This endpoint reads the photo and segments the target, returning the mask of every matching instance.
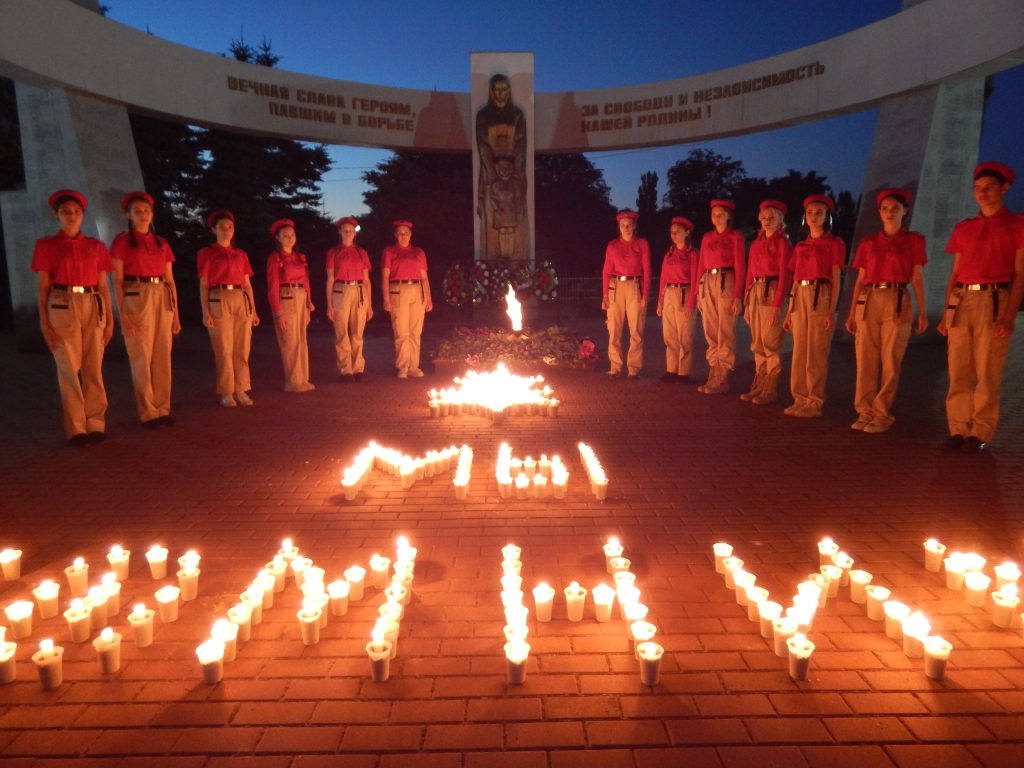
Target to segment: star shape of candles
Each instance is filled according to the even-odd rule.
[[[460,448],[453,445],[438,451],[430,450],[422,457],[412,457],[395,449],[382,446],[371,440],[342,471],[341,484],[346,500],[354,500],[374,468],[400,478],[402,488],[407,490],[411,488],[415,481],[448,471],[454,461],[465,464],[463,473],[456,472],[455,478],[466,481],[461,485],[468,485],[472,454],[472,449],[465,445]],[[453,482],[457,492],[459,485]]]
[[[556,499],[565,498],[569,476],[568,471],[557,454],[548,459],[547,454],[541,454],[540,459],[536,460],[529,456],[524,459],[513,457],[511,448],[508,443],[502,443],[499,448],[495,473],[501,498],[507,499],[513,496],[520,499],[535,498],[543,498],[549,493]]]
[[[470,371],[463,377],[454,377],[454,386],[440,389],[431,389],[427,394],[427,403],[432,418],[437,418],[465,414],[486,416],[498,422],[506,415],[534,415],[557,417],[559,402],[550,386],[545,385],[543,376],[538,375],[526,377],[511,373],[501,362],[494,370],[484,372]]]

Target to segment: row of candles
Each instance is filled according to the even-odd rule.
[[[468,452],[471,463],[472,449],[465,445],[460,448],[453,445],[438,451],[430,450],[422,457],[413,457],[391,448],[384,447],[371,440],[353,459],[351,463],[342,470],[341,483],[346,501],[354,500],[374,468],[400,478],[402,489],[410,489],[416,480],[432,477],[450,470],[453,462],[462,464],[464,455]],[[468,467],[464,479],[468,483]]]
[[[985,607],[987,595],[991,597],[993,625],[1002,628],[1010,628],[1021,603],[1018,584],[1021,574],[1019,566],[1010,560],[994,566],[995,591],[988,592],[994,579],[983,572],[988,562],[986,558],[979,554],[953,551],[946,555],[947,547],[935,539],[929,539],[924,542],[925,570],[936,573],[944,568],[946,588],[956,591],[964,590],[966,603],[981,608]],[[1024,614],[1020,615],[1024,626]]]
[[[465,377],[454,377],[454,387],[428,390],[427,403],[432,418],[466,414],[487,416],[498,421],[507,413],[558,417],[559,402],[550,386],[544,384],[544,377],[539,375],[524,377],[512,373],[500,362],[494,371],[486,372],[469,371]]]
[[[390,585],[388,579],[390,559],[376,554],[370,560],[373,586],[382,590],[385,600],[378,607],[379,617],[372,628],[370,641],[365,648],[369,661],[371,678],[374,682],[386,682],[390,675],[390,660],[396,658],[401,620],[410,601],[417,549],[409,545],[408,539],[404,536],[398,538]]]
[[[605,471],[592,448],[586,444],[580,441],[578,448],[584,468],[590,482],[592,492],[599,501],[607,498],[608,479]]]
[[[569,473],[559,456],[555,454],[550,460],[546,454],[541,454],[540,459],[536,460],[529,456],[524,459],[512,456],[512,450],[508,443],[503,442],[499,448],[495,473],[501,498],[508,499],[514,494],[517,499],[544,498],[550,492],[555,499],[565,498]]]

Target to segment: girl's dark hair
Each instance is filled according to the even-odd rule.
[[[130,246],[136,249],[139,245],[131,220],[129,218],[127,229],[129,236]],[[161,247],[166,244],[166,240],[156,233],[154,224],[151,221],[150,228],[150,232],[154,237],[157,243]]]

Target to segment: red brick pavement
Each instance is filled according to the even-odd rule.
[[[313,333],[315,393],[283,394],[272,333],[260,328],[253,359],[256,407],[227,410],[215,406],[211,354],[201,331],[186,331],[175,354],[175,427],[152,434],[135,424],[124,358],[113,353],[105,365],[111,401],[108,442],[74,451],[62,441],[51,359],[14,353],[11,338],[2,338],[4,438],[0,447],[0,544],[25,550],[23,579],[0,584],[3,606],[83,554],[98,571],[107,547],[119,542],[135,552],[122,604],[153,597],[141,553],[158,539],[177,554],[192,546],[203,554],[200,599],[183,606],[179,623],[157,626],[155,644],[142,650],[125,640],[122,671],[105,678],[89,645],[71,645],[60,620],[43,620],[18,652],[18,682],[0,687],[0,765],[6,766],[121,766],[315,768],[322,766],[544,766],[925,766],[1017,765],[1024,736],[1024,654],[1019,619],[1006,631],[921,567],[920,542],[935,535],[952,547],[1021,560],[1024,502],[1024,350],[1018,333],[1006,377],[1003,424],[990,455],[964,456],[942,452],[943,349],[936,344],[911,347],[893,431],[878,436],[851,432],[852,350],[836,345],[825,417],[810,423],[786,418],[778,407],[758,407],[657,382],[662,351],[655,322],[650,323],[645,379],[635,382],[577,375],[550,375],[562,403],[561,418],[511,417],[499,427],[475,416],[430,420],[421,400],[436,379],[398,381],[388,376],[389,339],[369,341],[371,375],[359,386],[334,381],[329,339],[321,329]],[[389,682],[372,683],[363,650],[379,599],[373,590],[343,618],[332,618],[318,646],[303,647],[295,618],[299,597],[293,586],[278,598],[217,687],[202,685],[192,650],[287,534],[334,579],[346,566],[392,548],[396,535],[407,534],[419,549],[414,590]],[[710,543],[728,540],[773,595],[785,596],[817,564],[815,542],[827,532],[904,601],[920,606],[955,647],[946,681],[935,684],[844,594],[819,616],[812,637],[818,646],[808,682],[794,683],[712,569]],[[642,687],[621,621],[569,623],[557,602],[554,622],[531,626],[532,654],[525,686],[506,687],[501,653],[500,546],[512,540],[523,547],[525,584],[606,581],[600,545],[610,534],[621,536],[666,650],[661,685]],[[415,454],[451,443],[469,442],[477,452],[469,498],[457,503],[445,477],[419,481],[411,491],[376,473],[356,503],[341,500],[338,471],[370,437]],[[560,452],[573,473],[567,500],[500,502],[493,479],[493,456],[504,438],[518,455]],[[66,646],[65,683],[55,692],[41,692],[29,659],[30,646],[48,634]],[[608,501],[599,503],[585,490],[574,445],[582,438],[594,447],[612,478]],[[750,381],[749,361],[737,372],[738,384]]]

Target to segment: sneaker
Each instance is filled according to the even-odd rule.
[[[397,378],[401,379],[405,379],[408,378],[408,373],[405,371],[399,371],[397,374]]]
[[[965,442],[965,436],[958,434],[954,434],[947,439],[944,444],[946,448],[955,451],[959,451]]]
[[[640,378],[638,373],[629,373],[626,378],[629,380],[639,380],[639,377]]]
[[[892,425],[874,421],[867,423],[863,428],[864,433],[882,433],[888,431]]]
[[[795,416],[802,407],[794,403],[784,409],[783,414],[790,416]]]
[[[974,436],[967,436],[964,440],[960,449],[962,453],[977,454],[981,453],[987,449],[987,443]]]
[[[309,392],[315,390],[315,385],[307,381],[297,387],[295,391],[300,393]]]
[[[408,371],[408,376],[411,378],[420,378],[424,377],[424,373],[421,369],[417,368],[413,368]]]
[[[870,418],[866,416],[859,416],[856,421],[852,424],[850,428],[854,430],[863,431],[871,422]]]
[[[235,393],[234,397],[238,404],[244,406],[253,406],[253,400],[249,397],[247,393],[241,391]]]
[[[226,407],[236,407],[237,403],[232,395],[223,395],[219,398],[219,402],[221,406]]]
[[[610,370],[606,371],[606,375],[610,377],[616,377],[620,376],[620,371],[618,370],[608,369]]]
[[[809,406],[805,406],[798,409],[792,415],[798,418],[802,418],[807,419],[820,417],[823,413],[819,410]]]
[[[670,372],[665,372],[660,378],[659,380],[664,383],[675,383],[678,378],[677,374]]]

